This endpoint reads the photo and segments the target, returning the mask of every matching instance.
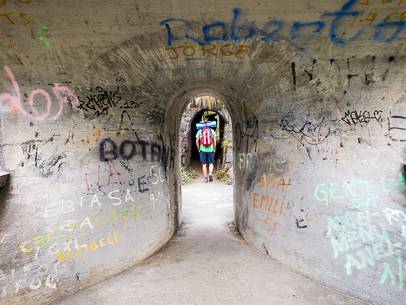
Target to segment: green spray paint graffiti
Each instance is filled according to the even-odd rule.
[[[335,259],[343,262],[347,275],[351,276],[361,271],[372,270],[380,274],[379,283],[384,284],[389,283],[395,285],[401,289],[405,289],[404,276],[404,268],[405,264],[403,260],[406,249],[406,213],[401,210],[396,210],[388,208],[381,209],[383,210],[365,211],[361,212],[349,211],[337,216],[328,218],[327,235],[330,240]]]
[[[402,174],[401,177],[401,178],[400,182],[403,190],[406,190],[406,176]]]
[[[398,178],[390,178],[384,177],[369,179],[352,179],[340,182],[328,182],[317,185],[314,192],[314,196],[316,200],[326,206],[328,206],[333,203],[338,203],[348,205],[353,208],[364,208],[377,207],[381,197],[401,192],[402,190],[406,190],[406,184],[405,177],[403,174]]]
[[[388,277],[390,278],[391,282],[392,285],[396,285],[396,273],[394,274],[392,273],[392,269],[388,263],[384,262],[383,265],[383,272],[380,281],[380,285],[385,284]],[[404,288],[404,274],[403,276],[404,265],[401,257],[397,257],[398,268],[399,276],[398,275],[399,281],[399,286],[400,288]]]
[[[48,26],[44,25],[41,25],[39,29],[36,32],[36,36],[37,40],[41,43],[46,47],[48,48],[51,46],[47,36],[45,36],[45,33],[48,32]]]

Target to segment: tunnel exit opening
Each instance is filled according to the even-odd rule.
[[[184,169],[189,167],[194,168],[198,167],[200,163],[200,158],[198,146],[196,144],[196,136],[199,130],[205,123],[210,122],[212,129],[216,135],[216,143],[215,164],[217,173],[221,174],[220,170],[225,172],[221,178],[225,181],[230,180],[227,182],[231,183],[232,177],[232,164],[233,160],[232,149],[232,127],[231,118],[226,107],[222,101],[212,96],[201,96],[192,99],[188,104],[182,116],[181,122],[179,142],[180,142],[180,147],[181,165]]]
[[[233,145],[233,126],[230,112],[222,99],[210,94],[195,94],[185,99],[185,104],[182,112],[178,111],[179,123],[178,134],[174,136],[177,140],[177,162],[178,190],[175,195],[175,204],[179,209],[178,225],[180,225],[183,218],[190,220],[189,216],[201,210],[216,211],[222,216],[223,223],[233,221],[235,217],[234,194],[234,175],[233,166],[234,162]],[[208,161],[206,166],[207,170],[205,178],[199,149],[205,150],[202,145],[201,138],[205,125],[209,125],[213,132],[213,139],[216,143],[211,146],[215,152],[212,173]],[[212,223],[209,219],[217,218],[202,214],[201,219],[206,219]]]
[[[232,148],[232,124],[230,115],[224,103],[215,97],[210,95],[198,96],[191,99],[182,115],[179,135],[181,172],[183,184],[191,182],[193,178],[198,177],[199,173],[203,174],[201,155],[199,150],[212,150],[214,154],[214,169],[211,174],[220,181],[227,184],[232,184],[232,165],[233,161]],[[206,149],[200,140],[202,136],[203,132],[206,128],[210,128],[213,133],[213,139],[214,143]]]

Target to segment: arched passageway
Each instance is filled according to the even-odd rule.
[[[2,0],[0,31],[0,115],[0,181],[5,170],[9,185],[0,189],[0,303],[20,305],[52,303],[60,298],[104,280],[138,264],[166,245],[182,227],[182,193],[188,193],[188,187],[181,189],[180,119],[190,101],[199,96],[211,96],[224,102],[231,117],[233,138],[233,176],[234,220],[244,239],[264,255],[281,262],[323,284],[374,303],[399,304],[405,299],[405,190],[406,96],[404,91],[406,27],[402,12],[405,1],[326,1],[304,0],[239,2],[236,8],[228,1],[120,0],[119,4],[109,1]],[[220,273],[235,280],[229,288],[245,292],[249,281],[254,278],[252,292],[265,283],[258,295],[276,294],[263,270],[274,273],[261,263],[261,259],[248,253],[242,240],[231,240],[228,232],[205,231],[201,225],[199,230],[186,232],[168,263],[195,255],[193,262],[204,266],[195,247],[207,262],[212,249],[217,257],[204,271],[208,276],[221,263]],[[324,303],[341,303],[328,293],[319,292]],[[281,284],[291,296],[301,289],[294,282],[295,292]],[[166,266],[169,272],[197,281]],[[253,266],[244,270],[242,260]],[[200,202],[191,192],[192,203]],[[214,238],[205,240],[205,234]]]
[[[197,234],[203,225],[206,234],[216,239],[214,232],[220,228],[233,227],[237,234],[238,230],[235,226],[233,211],[235,207],[233,196],[232,174],[232,158],[227,159],[227,149],[232,149],[232,120],[224,103],[213,96],[197,96],[190,101],[180,119],[180,134],[179,138],[180,144],[179,157],[182,168],[182,204],[182,215],[183,223],[188,225],[189,229]],[[216,123],[209,128],[215,133],[214,142],[212,146],[214,158],[213,162],[214,170],[210,173],[210,164],[202,165],[199,150],[203,149],[200,140],[197,136],[199,130],[198,125],[209,123]],[[189,179],[185,179],[186,174],[192,174]],[[195,143],[199,140],[199,149]],[[208,179],[208,175],[212,175],[212,179]],[[202,174],[206,172],[206,177]],[[210,242],[218,242],[214,240]]]
[[[332,305],[367,305],[355,298],[345,296],[319,285],[307,277],[303,276],[274,260],[262,255],[246,242],[238,231],[235,221],[238,214],[234,214],[238,204],[234,199],[234,194],[239,192],[235,185],[229,185],[217,180],[211,183],[206,183],[201,179],[196,179],[190,183],[179,187],[180,191],[176,193],[178,212],[178,231],[165,247],[142,264],[76,295],[57,303],[56,305],[66,305],[85,304],[93,302],[99,305],[108,305],[119,302],[126,304],[161,305],[164,301],[164,305],[194,304],[198,305],[219,304],[229,305],[242,304],[294,304],[299,301],[301,305],[326,305],[326,300]],[[197,112],[188,123],[198,121],[207,110],[203,109]],[[181,125],[182,112],[180,110],[174,120]],[[181,145],[176,159],[180,169]],[[182,101],[174,105],[174,109],[179,109]],[[215,115],[210,112],[207,119],[213,119]],[[177,134],[177,138],[181,143],[181,137]]]
[[[139,266],[96,286],[91,289],[59,302],[58,305],[71,305],[79,303],[94,302],[101,305],[106,305],[119,300],[150,305],[162,304],[162,295],[165,295],[165,305],[179,305],[179,303],[203,305],[210,304],[267,304],[271,303],[290,304],[299,301],[304,305],[325,305],[325,300],[334,305],[367,305],[355,298],[345,296],[320,286],[308,278],[296,273],[285,266],[260,254],[245,242],[239,233],[235,221],[239,219],[238,202],[234,200],[235,193],[241,192],[238,188],[218,182],[205,183],[201,180],[197,180],[190,184],[179,187],[175,194],[178,217],[177,221],[179,230],[166,247]],[[182,113],[191,97],[204,91],[218,97],[224,97],[214,90],[199,89],[181,96],[169,111],[167,124],[181,126]],[[181,164],[180,149],[181,138],[178,133],[174,133],[175,147],[179,147],[174,163],[175,168],[180,169]],[[176,181],[180,171],[170,172]],[[199,117],[207,110],[203,109],[195,117]],[[234,165],[238,166],[239,161],[234,159]],[[112,297],[111,291],[119,294]],[[126,283],[138,283],[130,286]],[[285,291],[293,291],[286,295]],[[238,155],[235,149],[233,155]],[[233,132],[239,129],[233,128]]]
[[[183,220],[182,209],[182,193],[180,181],[182,180],[179,173],[182,163],[182,157],[180,152],[182,148],[181,138],[178,131],[182,132],[182,119],[183,115],[187,110],[188,105],[197,100],[196,97],[207,96],[221,103],[221,109],[227,114],[228,132],[228,136],[232,139],[236,129],[232,122],[239,119],[242,115],[235,108],[237,104],[227,101],[225,96],[219,90],[213,89],[206,89],[211,87],[217,88],[211,84],[208,84],[206,88],[203,87],[192,88],[173,98],[171,105],[166,114],[166,125],[172,127],[167,129],[169,138],[174,140],[172,144],[174,148],[174,152],[177,156],[174,162],[174,171],[170,173],[169,180],[173,179],[176,183],[172,184],[172,198],[176,211],[175,223],[177,223],[179,228]],[[239,214],[239,205],[236,200],[239,189],[234,187],[233,190],[233,200],[234,222],[238,224]],[[232,155],[230,167],[234,167],[236,163],[236,157],[237,153],[236,146],[232,145],[231,149]],[[193,128],[190,122],[197,116],[193,115],[187,122],[187,126],[192,130]],[[232,170],[230,174],[232,178],[234,178],[234,174]],[[197,112],[203,111],[205,107],[204,107]],[[195,146],[194,141],[190,146]],[[189,140],[193,135],[189,134]],[[176,127],[172,129],[173,125]]]

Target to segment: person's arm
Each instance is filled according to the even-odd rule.
[[[199,130],[196,134],[196,144],[199,154],[200,152],[200,137],[201,131]]]
[[[199,154],[200,152],[200,143],[199,138],[196,138],[196,144]]]
[[[197,131],[196,136],[196,142],[197,150],[200,154],[200,131],[201,130]]]
[[[216,147],[217,143],[216,138],[216,134],[214,130],[213,131],[213,138],[214,152],[216,152]]]

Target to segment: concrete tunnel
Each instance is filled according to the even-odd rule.
[[[49,304],[112,277],[144,261],[168,243],[182,226],[182,204],[180,177],[179,132],[182,114],[190,101],[197,96],[211,95],[225,103],[231,119],[233,139],[233,164],[234,222],[244,240],[271,260],[276,260],[317,283],[372,304],[405,305],[406,249],[406,105],[405,100],[406,2],[401,0],[285,1],[150,1],[100,1],[2,0],[0,4],[0,183],[0,304]]]

